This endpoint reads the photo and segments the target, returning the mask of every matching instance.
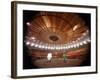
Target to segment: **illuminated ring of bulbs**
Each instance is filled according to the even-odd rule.
[[[59,51],[66,50],[74,48],[77,48],[83,45],[90,43],[91,39],[90,41],[89,33],[88,29],[84,34],[83,32],[83,36],[82,36],[75,41],[69,42],[71,43],[61,44],[54,44],[44,43],[38,40],[37,40],[33,37],[29,38],[31,37],[27,37],[26,41],[25,42],[26,45],[32,47],[32,49],[36,48],[44,50],[54,50]]]
[[[26,42],[26,45],[31,46],[33,48],[37,48],[47,50],[65,50],[73,48],[76,48],[81,46],[85,44],[88,44],[90,41],[90,39],[86,39],[86,40],[79,42],[72,44],[74,43],[64,44],[48,44],[40,42],[43,44],[38,43],[34,43],[29,41]]]

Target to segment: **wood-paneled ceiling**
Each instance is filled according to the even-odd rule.
[[[35,16],[31,22],[28,22],[26,23],[28,28],[27,27],[26,36],[31,37],[35,37],[35,39],[45,43],[54,44],[63,44],[68,43],[72,41],[74,41],[81,37],[88,29],[88,28],[85,24],[84,20],[81,20],[83,19],[79,16],[78,15],[78,14],[69,13],[65,13],[49,12],[41,12],[39,13]]]

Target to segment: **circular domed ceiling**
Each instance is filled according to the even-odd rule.
[[[44,49],[46,50],[61,51],[66,50],[72,48],[76,48],[83,45],[84,44],[86,44],[90,42],[89,29],[87,25],[86,25],[84,21],[78,14],[68,13],[64,13],[42,12],[38,12],[40,13],[36,14],[30,22],[27,21],[26,23],[27,27],[26,36],[25,35],[26,39],[26,45],[27,45],[32,48]]]

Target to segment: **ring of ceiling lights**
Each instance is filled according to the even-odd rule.
[[[32,36],[31,38],[29,37],[28,36],[26,41],[25,41],[27,46],[29,46],[33,48],[33,49],[37,49],[48,50],[53,50],[58,51],[67,50],[73,48],[79,48],[79,47],[87,44],[90,43],[90,38],[86,33],[86,35],[79,38],[75,41],[71,41],[70,43],[62,44],[54,44],[44,43],[38,40],[35,40]]]
[[[35,17],[36,18],[32,20],[34,21],[28,22],[26,24],[28,27],[27,34],[25,38],[27,39],[24,41],[27,46],[33,49],[47,50],[52,51],[65,51],[69,49],[75,48],[79,48],[80,46],[87,45],[91,41],[90,39],[89,30],[85,24],[85,22],[76,14],[70,14],[66,13],[65,15],[65,13],[61,14],[57,13],[49,13],[47,12],[43,13],[44,12],[40,13]],[[56,26],[52,28],[51,26]]]

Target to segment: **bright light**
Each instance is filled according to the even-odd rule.
[[[58,48],[58,46],[56,46],[56,51]]]
[[[86,40],[89,42],[91,42],[91,40],[89,39]]]
[[[36,44],[32,43],[31,44],[30,46],[34,46]]]
[[[80,43],[81,47],[83,44],[81,41]]]
[[[77,42],[78,41],[82,38],[77,38]]]
[[[70,44],[69,46],[68,44],[68,48],[71,48]]]
[[[82,42],[81,40],[78,42],[79,41],[75,42],[77,41],[72,41],[72,43],[68,44],[69,43],[65,44],[59,44],[61,45],[52,44],[45,44],[41,42],[37,41],[36,42],[36,43],[28,41],[25,41],[26,45],[30,45],[32,48],[34,46],[35,47],[46,50],[66,50],[67,49],[79,47],[90,42],[91,41],[89,37],[88,38],[83,40]],[[31,39],[36,39],[34,37]]]
[[[61,51],[63,48],[61,45],[60,47]]]
[[[72,48],[75,46],[71,45],[69,46]]]
[[[29,45],[31,43],[28,41],[27,40],[26,45]]]
[[[89,30],[87,30],[86,33],[89,33]]]
[[[47,49],[50,49],[50,47],[48,43]],[[45,45],[44,45],[45,47],[47,46]]]
[[[32,40],[35,40],[35,37],[31,37]]]
[[[83,36],[86,36],[86,33],[83,33]]]
[[[66,46],[65,49],[68,49],[68,46]]]
[[[44,48],[43,44],[42,46],[41,44],[41,48]]]
[[[33,45],[36,47],[38,47],[38,44]]]
[[[30,22],[27,22],[26,25],[29,26],[31,25]]]
[[[45,49],[48,49],[48,46],[45,46]]]
[[[78,47],[81,45],[78,43],[75,45]]]
[[[54,47],[51,48],[54,50]]]
[[[83,41],[83,44],[87,44],[87,42],[85,41]]]
[[[73,47],[76,48],[76,44],[74,44]]]
[[[81,25],[78,24],[73,27],[73,31],[74,31]]]
[[[42,48],[42,46],[40,45],[37,47]]]
[[[66,49],[65,45],[64,47],[63,45],[63,49]]]

